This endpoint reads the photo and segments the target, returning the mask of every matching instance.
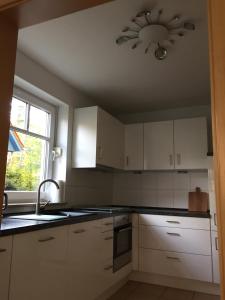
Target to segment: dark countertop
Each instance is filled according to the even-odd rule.
[[[190,212],[184,209],[160,208],[148,207],[126,206],[115,206],[119,207],[119,211],[109,212],[96,212],[90,215],[86,215],[77,217],[71,217],[64,219],[52,221],[39,221],[31,220],[13,219],[6,216],[3,218],[0,227],[0,236],[4,236],[22,233],[43,229],[51,228],[54,227],[74,224],[84,222],[101,219],[118,215],[124,213],[135,213],[144,214],[161,215],[178,216],[189,217],[206,218],[210,218],[210,212],[205,213],[197,212]],[[75,211],[79,210],[83,210],[84,208],[74,209]],[[54,211],[56,215],[58,211]],[[112,208],[116,208],[113,205]]]

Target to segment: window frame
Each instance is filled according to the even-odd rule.
[[[55,106],[33,95],[28,92],[21,89],[22,88],[14,87],[13,92],[13,97],[28,104],[45,111],[50,114],[49,127],[48,137],[38,134],[30,132],[29,128],[23,129],[11,125],[10,128],[24,134],[27,134],[33,137],[39,138],[48,142],[49,147],[48,148],[48,158],[45,164],[44,179],[52,177],[53,171],[53,161],[51,158],[55,140],[56,120],[56,116],[57,110]],[[10,191],[6,190],[9,198],[9,204],[22,204],[35,203],[37,195],[37,191]]]

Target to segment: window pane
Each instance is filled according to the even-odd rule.
[[[24,102],[15,98],[12,99],[11,114],[11,124],[16,127],[23,129],[25,129],[26,111],[27,104]]]
[[[40,182],[44,177],[44,170],[45,170],[47,142],[37,138],[32,137],[28,135],[20,133],[17,133],[17,139],[20,145],[20,151],[12,152],[8,152],[7,168],[6,173],[6,190],[23,191],[36,191]],[[12,134],[12,130],[9,132]]]
[[[33,106],[30,106],[30,112],[29,127],[29,131],[44,136],[48,137],[49,135],[49,114],[46,112]]]

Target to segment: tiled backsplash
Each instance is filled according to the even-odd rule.
[[[113,195],[113,204],[120,205],[148,206],[159,207],[188,208],[188,191],[194,191],[196,187],[200,187],[204,191],[208,192],[208,175],[207,171],[192,171],[185,173],[172,171],[170,172],[144,172],[140,174],[134,173],[120,173],[114,174]]]
[[[66,185],[66,199],[69,206],[73,205],[75,206],[104,205],[108,205],[112,204],[112,187],[113,175],[114,174],[96,170],[92,170],[72,169]]]

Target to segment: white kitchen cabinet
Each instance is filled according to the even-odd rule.
[[[141,214],[139,217],[139,265],[140,271],[150,273],[177,277],[203,281],[212,282],[212,255],[211,246],[210,223],[210,219],[206,218],[198,218],[174,216]]]
[[[190,217],[174,216],[158,215],[140,214],[139,217],[139,224],[142,225],[157,226],[161,226],[175,228],[181,228],[205,230],[210,230],[210,220],[207,218],[198,218],[194,217],[194,218]]]
[[[65,299],[66,283],[65,269],[67,244],[68,238],[68,226],[54,228],[37,231],[29,233],[14,235],[11,272],[10,295],[9,300],[47,300],[52,299],[57,300]]]
[[[175,165],[175,169],[207,169],[208,167],[207,154],[208,150],[207,143],[207,129],[206,118],[194,118],[192,119],[183,119],[174,121],[174,143]]]
[[[94,300],[99,296],[113,284],[113,231],[111,230],[112,218],[71,225],[70,227],[69,234],[68,257],[67,269],[68,271],[68,285],[67,289],[68,293],[68,299],[73,299],[75,293],[78,300]]]
[[[73,138],[73,153],[72,166],[75,168],[94,168],[98,165],[120,169],[123,169],[124,163],[124,125],[118,120],[97,106],[75,109],[74,115]]]
[[[173,121],[164,121],[162,122],[153,122],[144,124],[144,170],[155,170],[174,169],[174,153],[173,130]]]
[[[142,272],[146,272],[151,273],[189,279],[210,282],[212,282],[212,271],[211,256],[190,254],[173,252],[163,251],[148,249],[141,248],[140,261],[140,268]]]
[[[124,161],[125,166],[125,170],[143,170],[143,160],[144,162],[143,155],[143,124],[128,124],[130,125],[125,125],[125,163]]]
[[[220,278],[219,261],[219,250],[218,237],[218,233],[215,231],[211,231],[212,245],[212,254],[213,272],[213,282],[219,284],[220,282]]]
[[[12,248],[12,236],[8,236],[10,237],[1,237],[0,240],[0,264],[1,268],[0,279],[0,286],[1,296],[1,300],[8,300],[9,294],[10,273],[11,260]]]
[[[210,232],[205,230],[196,230],[179,228],[175,228],[155,226],[143,226],[143,224],[140,228],[140,247],[154,249],[159,250],[180,252],[191,253],[203,255],[211,255],[211,243]]]

